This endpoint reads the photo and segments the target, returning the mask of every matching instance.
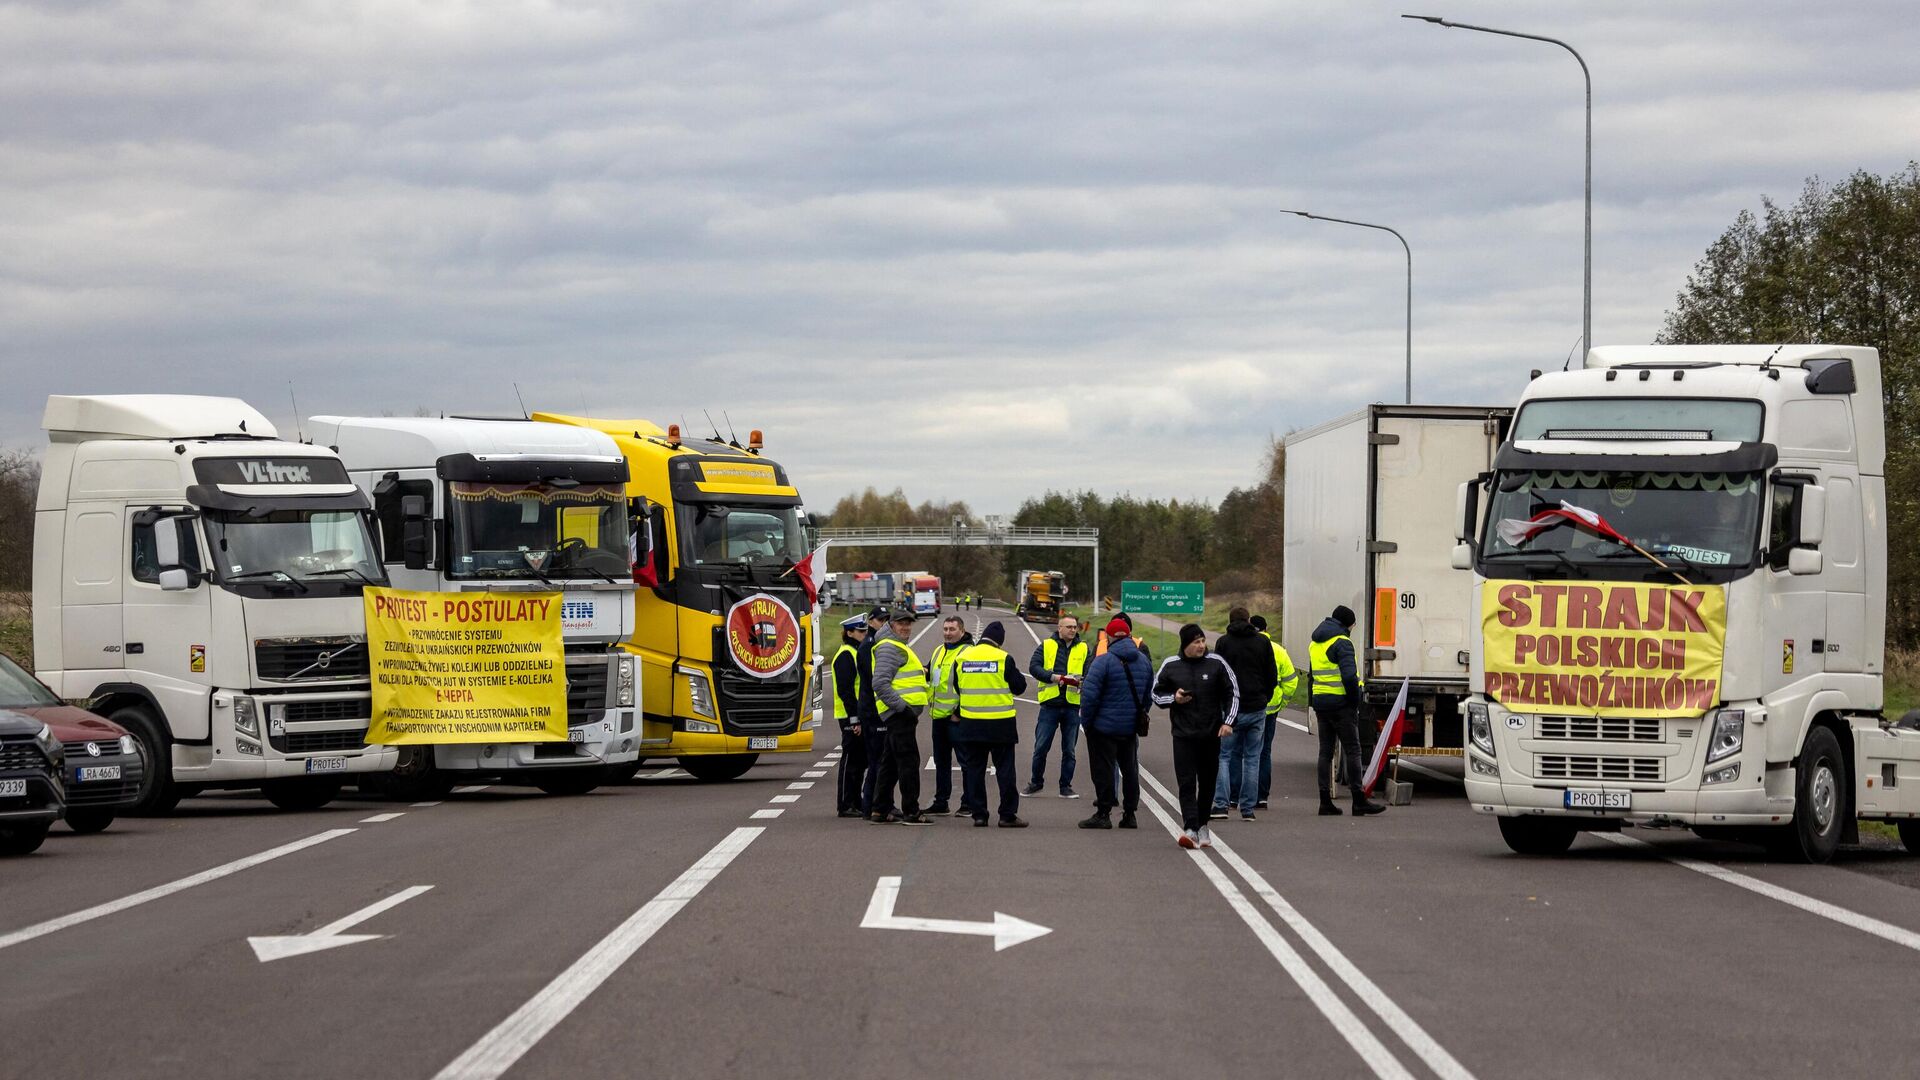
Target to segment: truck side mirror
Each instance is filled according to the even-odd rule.
[[[429,522],[426,497],[410,494],[401,498],[402,525],[401,542],[403,565],[411,570],[426,569],[429,563],[430,543]]]
[[[1475,519],[1477,515],[1477,486],[1475,481],[1467,481],[1459,485],[1456,494],[1456,539],[1464,542],[1472,540],[1475,534]]]
[[[1467,541],[1459,541],[1452,550],[1451,567],[1456,570],[1471,570],[1473,566],[1473,545]]]
[[[185,591],[191,588],[193,584],[190,573],[184,568],[177,566],[159,570],[157,576],[157,584],[162,591]]]
[[[1825,490],[1823,486],[1808,483],[1800,489],[1797,544],[1816,548],[1824,539],[1825,511]]]
[[[1800,576],[1817,575],[1823,571],[1823,556],[1821,552],[1813,548],[1795,547],[1788,552],[1787,570],[1790,575]]]
[[[182,563],[178,527],[173,518],[161,517],[153,522],[153,532],[155,552],[155,565],[162,569],[180,568]]]

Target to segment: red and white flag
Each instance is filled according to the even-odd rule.
[[[1543,531],[1564,523],[1583,525],[1600,535],[1632,547],[1632,542],[1608,523],[1596,512],[1569,504],[1563,500],[1560,507],[1543,510],[1529,519],[1501,519],[1496,526],[1498,534],[1509,546],[1518,547]]]
[[[1386,723],[1375,745],[1374,752],[1363,779],[1363,791],[1370,796],[1379,781],[1387,754],[1399,745],[1404,732],[1404,720],[1409,688],[1408,681],[1403,679],[1403,683]]]
[[[818,606],[820,584],[825,580],[825,554],[827,545],[823,544],[804,559],[796,563],[792,571],[806,593],[812,606]]]
[[[650,519],[642,517],[636,528],[629,532],[628,550],[633,580],[637,585],[650,588],[660,585],[659,570],[655,558]]]

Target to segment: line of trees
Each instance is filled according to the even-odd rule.
[[[23,449],[0,451],[0,592],[25,592],[30,590],[31,582],[34,511],[40,470],[38,462]]]

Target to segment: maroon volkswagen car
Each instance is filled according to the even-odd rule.
[[[121,811],[135,803],[145,774],[139,744],[125,729],[86,710],[64,704],[53,692],[5,654],[0,654],[0,709],[20,713],[49,725],[64,750],[65,821],[73,832],[85,834],[103,831]]]

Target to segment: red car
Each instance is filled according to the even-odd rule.
[[[73,832],[84,834],[105,830],[117,814],[136,802],[146,772],[138,741],[123,728],[86,710],[64,704],[52,691],[4,654],[0,654],[0,708],[20,713],[49,725],[64,750],[65,821]]]

